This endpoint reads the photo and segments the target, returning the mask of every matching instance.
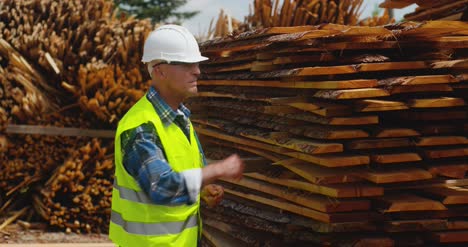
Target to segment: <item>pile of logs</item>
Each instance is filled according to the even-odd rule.
[[[358,25],[373,26],[387,24],[393,22],[392,18],[388,15],[388,11],[385,11],[383,16],[376,16],[364,20],[360,20],[361,9],[363,2],[362,0],[334,0],[330,1],[318,0],[309,0],[305,1],[299,0],[290,0],[282,1],[281,5],[279,0],[254,0],[253,6],[253,10],[245,19],[246,24],[253,29],[282,26],[284,27],[289,26],[314,25],[325,23],[331,23],[347,25]]]
[[[276,1],[268,0],[253,0],[253,8],[245,18],[244,22],[239,22],[221,10],[215,25],[213,28],[213,19],[211,22],[207,33],[199,37],[200,40],[205,40],[227,36],[266,27],[289,26],[316,25],[324,23],[331,23],[349,25],[372,26],[379,26],[396,22],[390,15],[388,9],[385,9],[382,16],[374,16],[363,19],[359,19],[363,2],[362,0],[337,0],[329,1],[309,0],[305,1],[299,0]]]
[[[117,16],[112,1],[104,0],[93,1],[89,0],[69,1],[36,0],[24,1],[5,0],[0,5],[0,206],[0,217],[10,217],[10,221],[20,217],[25,220],[40,220],[39,216],[51,225],[67,231],[82,232],[107,232],[113,175],[113,141],[102,137],[113,137],[108,132],[102,133],[102,129],[115,129],[117,121],[130,106],[147,91],[149,76],[140,63],[144,39],[153,28],[149,20],[123,19]]]
[[[468,0],[387,0],[381,4],[380,3],[380,7],[385,8],[394,8],[399,9],[407,7],[413,4],[417,4],[418,6],[414,12],[409,13],[404,16],[405,20],[415,21],[434,20],[457,20],[468,21]]]
[[[231,245],[276,246],[433,246],[468,243],[468,158],[468,89],[468,23],[453,21],[434,21],[422,23],[403,23],[381,27],[368,27],[328,24],[317,26],[273,27],[204,42],[201,46],[202,53],[211,59],[203,64],[198,97],[190,101],[193,111],[192,121],[204,145],[218,149],[237,150],[264,159],[250,167],[241,181],[224,180],[226,199],[219,208],[206,208],[202,211],[205,220],[204,233],[206,243],[217,246]]]
[[[280,0],[254,0],[253,7],[253,13],[246,17],[246,22],[257,28],[263,27],[288,26],[313,25],[324,23],[332,23],[352,25],[356,25],[358,22],[360,13],[360,9],[363,3],[363,0],[339,0],[325,1],[309,0],[305,1],[297,0],[286,0],[280,5]]]

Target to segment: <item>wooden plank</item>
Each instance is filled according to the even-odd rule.
[[[289,159],[275,162],[275,164],[280,165],[284,167],[314,184],[325,184],[344,183],[362,181],[360,177],[355,174],[360,169],[336,169],[323,167],[315,165],[296,159]]]
[[[381,128],[377,127],[376,129],[375,127],[371,129],[372,136],[379,138],[387,138],[404,137],[408,137],[419,136],[422,134],[417,131],[413,129],[407,128]]]
[[[326,75],[349,74],[353,74],[363,72],[383,71],[402,70],[406,70],[429,69],[431,68],[429,63],[425,61],[412,61],[408,62],[389,62],[383,63],[361,64],[347,65],[329,66],[323,67],[319,66],[299,68],[287,70],[283,70],[265,73],[259,75],[259,78],[272,78],[294,76],[311,76]]]
[[[256,59],[256,54],[254,53],[249,52],[245,54],[236,54],[236,56],[224,57],[214,57],[209,59],[209,60],[202,63],[202,66],[207,65],[215,65],[229,63],[243,61],[251,61]]]
[[[264,113],[267,114],[291,114],[300,112],[299,110],[293,107],[285,105],[275,105],[271,106],[267,106],[259,107],[257,111],[258,112]]]
[[[265,62],[267,61],[254,61],[250,70],[253,72],[258,72],[271,71],[276,70],[281,68],[281,66],[279,65],[273,65],[271,61]]]
[[[465,101],[461,98],[445,97],[439,97],[441,98],[421,99],[412,99],[408,101],[408,106],[414,108],[436,108],[451,107],[464,106],[466,105]]]
[[[225,134],[221,132],[195,125],[196,126],[194,126],[198,134],[208,136],[219,139],[249,146],[269,151],[279,153],[283,153],[287,151],[283,148],[268,144],[243,138],[241,138]]]
[[[450,218],[457,219],[464,219],[468,218],[468,215],[466,206],[461,206],[457,207],[450,207],[449,210],[435,211],[426,211],[406,212],[402,212],[388,213],[387,215],[393,219],[398,220],[406,220],[429,219],[445,219]]]
[[[272,132],[265,132],[256,134],[252,133],[241,133],[240,135],[256,140],[283,147],[302,152],[307,153],[314,154],[318,154],[339,152],[343,152],[343,145],[340,143],[327,143],[314,141],[305,139],[291,138],[287,136],[282,135],[278,135],[278,133]]]
[[[342,36],[347,37],[359,36],[357,37],[366,36],[375,36],[373,35],[379,36],[392,35],[391,31],[381,26],[373,26],[375,27],[367,26],[351,26],[331,23],[327,23],[320,27],[323,29],[328,30],[338,30],[343,32],[343,34],[339,36],[344,37]]]
[[[288,105],[304,111],[311,112],[318,115],[326,117],[345,116],[349,115],[352,113],[352,109],[350,106],[346,105],[329,103],[319,102],[298,102],[296,103],[288,103]]]
[[[382,212],[387,213],[395,212],[412,211],[425,211],[448,210],[442,203],[422,197],[411,194],[398,193],[398,194],[385,195],[381,197],[375,199],[375,202]]]
[[[268,182],[273,184],[277,184],[318,194],[329,196],[335,198],[354,198],[363,197],[378,196],[383,195],[384,191],[382,187],[361,183],[337,184],[330,184],[320,185],[302,181],[300,180],[284,178],[275,178],[269,177],[259,173],[247,173],[243,176],[250,177]]]
[[[448,110],[444,111],[412,111],[398,112],[393,112],[387,113],[396,119],[416,121],[432,121],[445,120],[468,119],[468,112],[461,110]]]
[[[446,84],[427,84],[429,85],[421,86],[417,85],[399,86],[392,86],[386,87],[386,89],[391,95],[407,93],[428,92],[452,92],[453,90],[451,86]]]
[[[385,232],[420,232],[437,231],[448,230],[448,224],[447,220],[443,219],[418,219],[416,220],[400,220],[388,221],[383,223],[383,227]]]
[[[460,162],[462,163],[455,164],[432,166],[429,167],[429,171],[434,177],[437,176],[443,176],[453,178],[464,178],[466,174],[468,171],[468,163],[464,162],[466,163]]]
[[[331,126],[321,125],[316,125],[311,124],[304,126],[295,126],[295,128],[290,128],[288,132],[298,135],[300,135],[312,138],[328,140],[344,139],[348,139],[363,138],[369,137],[369,135],[366,131],[359,129],[341,129],[343,128],[338,129]]]
[[[406,153],[402,153],[382,154],[372,154],[370,155],[371,159],[371,161],[376,163],[383,164],[403,163],[406,162],[415,162],[420,161],[423,159],[416,153],[408,152]]]
[[[463,133],[463,124],[461,123],[453,123],[453,121],[450,125],[447,120],[443,123],[425,123],[425,125],[423,125],[415,126],[422,135],[429,135],[427,136],[434,135],[455,135],[461,133]]]
[[[289,157],[283,155],[263,150],[250,147],[245,145],[228,142],[224,141],[225,140],[220,140],[213,138],[200,135],[200,139],[205,140],[210,143],[216,144],[216,145],[229,147],[245,151],[252,154],[257,155],[273,162],[279,161],[282,160],[286,159]],[[251,168],[247,166],[250,164],[246,163],[245,171],[248,172]]]
[[[211,46],[216,44],[227,43],[231,42],[234,40],[240,40],[257,38],[265,36],[269,36],[281,34],[287,34],[317,30],[317,27],[309,25],[305,26],[301,26],[283,27],[271,27],[249,31],[238,34],[233,37],[232,36],[210,40],[200,43],[201,50],[204,51],[203,48]]]
[[[427,188],[423,189],[424,192],[428,194],[432,197],[439,199],[443,204],[448,205],[464,204],[468,204],[468,189],[463,187],[452,186],[450,187],[443,187]]]
[[[380,139],[358,140],[353,140],[348,142],[345,146],[348,149],[354,150],[367,149],[391,148],[400,147],[408,147],[412,146],[412,143],[410,139],[406,138],[390,138],[386,139]]]
[[[294,103],[307,102],[308,100],[308,98],[304,96],[293,96],[289,97],[285,96],[286,97],[270,97],[265,101],[273,105],[286,105],[290,103]]]
[[[251,62],[246,62],[248,63],[236,64],[232,64],[228,66],[223,65],[221,66],[205,66],[204,68],[204,72],[207,73],[214,73],[227,72],[234,71],[251,70],[252,66],[253,68],[253,63]]]
[[[440,69],[444,68],[457,69],[464,70],[468,69],[468,59],[458,59],[460,60],[455,60],[445,61],[435,62],[431,65],[433,69]]]
[[[238,225],[245,225],[250,229],[259,230],[267,233],[276,234],[282,234],[284,230],[284,226],[288,225],[294,227],[305,227],[314,232],[321,233],[371,231],[375,231],[375,225],[371,222],[355,222],[333,223],[329,224],[309,219],[291,214],[285,215],[279,210],[269,207],[268,207],[239,198],[230,198],[226,197],[218,207],[212,208],[203,208],[202,213],[202,218],[213,218],[228,223]]]
[[[460,81],[454,76],[449,74],[447,75],[431,75],[411,76],[395,77],[383,79],[377,82],[379,86],[394,86],[398,85],[403,86],[416,85],[439,84],[452,83],[456,83]]]
[[[468,221],[464,220],[450,220],[452,221],[448,222],[448,229],[451,230],[464,230],[468,229]]]
[[[314,155],[296,152],[293,152],[284,148],[252,140],[229,135],[218,131],[205,128],[195,125],[195,128],[198,134],[212,137],[231,142],[265,150],[277,153],[286,155],[290,157],[297,158],[320,165],[328,167],[334,167],[353,166],[360,165],[369,164],[369,157],[362,155]]]
[[[115,138],[115,130],[108,130],[86,129],[66,127],[45,126],[39,125],[18,125],[10,124],[6,126],[6,133],[11,134],[24,134],[41,135],[64,136],[77,136],[90,137],[111,138]]]
[[[204,238],[208,241],[215,247],[222,247],[220,246],[233,247],[242,246],[246,244],[246,243],[239,240],[215,228],[210,227],[210,226],[206,227],[206,225],[205,225],[202,232]],[[211,222],[208,218],[204,223],[206,224],[206,222]]]
[[[321,90],[316,92],[316,93],[312,96],[317,98],[332,99],[336,100],[337,99],[352,99],[369,98],[389,96],[389,94],[386,90],[377,88],[360,88],[359,89],[355,89],[333,90]]]
[[[314,210],[299,206],[293,204],[270,199],[251,194],[244,193],[228,189],[224,189],[226,193],[240,197],[246,199],[260,203],[274,207],[309,218],[323,222],[329,223],[333,222],[337,223],[342,222],[354,221],[366,219],[370,220],[376,217],[371,213],[362,213],[344,214],[346,213],[328,214],[324,213]]]
[[[229,183],[255,190],[260,192],[269,194],[289,201],[305,207],[327,213],[338,212],[362,211],[370,209],[370,200],[330,200],[324,196],[311,194],[307,194],[303,192],[290,190],[286,187],[271,184],[250,178],[245,177],[238,181],[223,179],[221,180]]]
[[[417,146],[433,146],[452,145],[459,145],[468,144],[468,138],[464,136],[432,136],[430,137],[419,137],[415,139],[416,145]]]
[[[403,48],[410,49],[419,48],[432,49],[436,48],[441,49],[448,49],[467,48],[468,44],[465,39],[451,39],[451,37],[440,37],[436,38],[431,38],[431,40],[424,40],[420,42],[412,41],[398,40],[400,41],[361,41],[357,42],[355,41],[333,42],[328,43],[324,42],[322,43],[318,43],[312,47],[304,48],[295,51],[297,52],[327,52],[341,50],[381,50],[386,49],[393,50],[397,51]],[[463,35],[461,30],[459,35]],[[423,36],[418,38],[423,39]]]
[[[413,168],[409,168],[407,169],[390,170],[382,171],[364,171],[358,175],[362,176],[361,177],[377,184],[391,183],[400,182],[406,182],[422,180],[431,179],[432,175],[427,171],[423,169]]]
[[[208,92],[204,91],[206,92],[199,92],[197,93],[197,97],[207,97],[224,98],[241,99],[248,99],[244,96],[233,94],[222,93],[212,92]]]
[[[450,148],[430,149],[424,149],[423,151],[424,155],[428,158],[435,159],[444,158],[457,157],[461,157],[468,156],[468,147],[465,148],[462,147],[458,148]]]
[[[287,115],[286,117],[293,119],[316,123],[327,125],[345,126],[354,125],[364,125],[377,124],[379,121],[379,117],[374,115],[361,116],[339,117],[334,117],[328,118],[313,114],[307,113],[302,114],[297,114]]]
[[[377,80],[373,79],[358,79],[354,80],[332,81],[296,81],[295,83],[301,86],[300,87],[300,88],[323,89],[349,89],[368,88],[372,88],[377,86]]]
[[[382,41],[374,41],[356,42],[352,41],[336,42],[325,43],[319,44],[314,47],[301,49],[297,52],[318,51],[325,51],[348,50],[369,50],[392,49],[401,49],[400,42],[394,41]]]
[[[271,59],[273,59],[273,64],[281,65],[288,64],[304,63],[319,62],[328,62],[335,61],[337,58],[333,54],[329,53],[320,53],[322,54],[306,55],[295,55],[281,56],[277,56],[280,54],[271,54]]]
[[[299,159],[319,165],[327,167],[346,167],[364,165],[369,164],[370,160],[369,156],[363,155],[341,154],[330,154],[314,155],[302,153],[294,152],[290,152],[286,151],[285,154],[291,157]]]
[[[354,102],[354,111],[361,112],[385,111],[399,110],[403,110],[408,109],[408,107],[405,103],[397,101],[382,100],[368,99],[364,99],[362,100],[358,100]]]
[[[432,238],[439,243],[468,243],[468,231],[453,231],[451,232],[436,232],[432,233]]]
[[[347,240],[347,243],[342,246],[366,247],[392,247],[397,246],[394,239],[393,239],[389,237],[361,237],[357,236],[355,240],[351,237],[352,238]],[[338,243],[342,243],[344,241],[338,240],[337,241]],[[332,242],[332,244],[328,246],[335,246]]]
[[[222,234],[226,237],[231,237],[228,239],[224,238],[223,240],[227,241],[227,246],[256,246],[262,243],[267,243],[270,241],[275,242],[279,241],[279,237],[274,234],[256,230],[249,226],[245,227],[245,226],[229,223],[223,218],[219,220],[215,219],[208,218],[205,220],[203,220],[203,228],[207,228],[213,232],[218,232]],[[226,246],[221,241],[219,247]]]

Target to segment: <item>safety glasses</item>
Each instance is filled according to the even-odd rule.
[[[173,61],[175,62],[164,62],[158,63],[154,65],[153,64],[153,69],[156,66],[163,64],[172,65],[176,65],[191,66],[199,63],[191,63],[177,62]]]

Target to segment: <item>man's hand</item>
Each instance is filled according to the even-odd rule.
[[[201,192],[201,198],[206,202],[209,207],[213,207],[218,205],[221,201],[223,197],[224,194],[224,190],[222,186],[214,184],[209,184],[205,186],[204,186]]]
[[[245,165],[237,154],[234,154],[229,156],[229,157],[225,159],[220,161],[217,165],[219,166],[222,171],[221,174],[223,175],[220,177],[225,178],[239,180],[242,178],[243,171]]]
[[[243,162],[237,154],[233,154],[227,158],[213,163],[206,166],[202,170],[202,185],[206,185],[213,183],[216,179],[221,178],[239,180],[242,178],[243,171],[245,166]]]

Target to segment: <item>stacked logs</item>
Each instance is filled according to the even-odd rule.
[[[359,16],[359,12],[363,2],[362,0],[344,0],[322,1],[312,0],[305,1],[289,0],[284,1],[281,7],[278,0],[273,1],[269,0],[254,0],[253,7],[253,13],[246,17],[246,22],[257,28],[265,27],[284,26],[314,25],[324,23],[332,23],[354,25],[358,24]]]
[[[267,160],[250,167],[241,181],[224,180],[226,200],[217,208],[205,208],[202,212],[205,219],[204,234],[206,243],[216,246],[230,245],[279,246],[440,246],[446,244],[467,244],[468,229],[466,218],[468,210],[467,174],[468,138],[467,91],[468,23],[453,21],[436,21],[423,23],[403,23],[381,27],[367,27],[330,24],[317,26],[273,27],[204,42],[201,46],[202,53],[211,59],[202,65],[204,73],[199,81],[199,96],[191,101],[193,112],[192,121],[204,145],[229,150],[236,149]]]
[[[289,26],[314,25],[325,23],[331,23],[351,25],[372,26],[378,26],[392,23],[396,21],[389,15],[389,10],[386,8],[382,16],[374,16],[360,20],[360,14],[363,0],[341,0],[327,1],[311,0],[305,1],[293,0],[281,1],[277,0],[273,1],[269,0],[254,0],[253,5],[253,9],[245,18],[244,22],[240,22],[232,18],[222,10],[220,12],[214,28],[212,28],[213,20],[211,22],[207,33],[199,39],[204,40],[216,38],[244,32],[266,27]]]
[[[253,13],[250,13],[245,19],[245,24],[253,29],[258,28],[281,26],[289,26],[316,25],[324,23],[332,23],[348,25],[352,25],[375,26],[387,24],[394,22],[386,10],[382,16],[374,16],[360,21],[361,8],[364,1],[360,0],[341,0],[327,1],[311,0],[305,1],[291,0],[283,1],[281,6],[279,0],[272,1],[270,0],[254,0],[253,7]],[[241,31],[248,31],[246,30],[238,30]]]
[[[76,150],[70,150],[70,154],[61,166],[57,167],[51,176],[44,185],[40,192],[41,196],[37,195],[33,196],[35,209],[43,218],[49,221],[50,225],[64,229],[68,232],[74,231],[77,232],[105,232],[109,223],[113,177],[113,156],[112,151],[113,145],[105,144],[95,138]]]
[[[379,5],[383,8],[394,8],[399,9],[407,7],[413,4],[417,4],[418,6],[414,12],[409,13],[404,16],[405,20],[415,21],[432,20],[455,20],[468,21],[468,1],[464,0],[387,0]]]
[[[93,1],[84,0],[70,1],[21,1],[5,0],[0,5],[0,183],[1,216],[21,217],[26,220],[47,220],[50,225],[67,231],[84,232],[107,232],[109,218],[110,194],[112,187],[112,151],[113,144],[111,140],[91,138],[100,135],[101,129],[114,129],[117,121],[147,89],[147,72],[140,64],[144,39],[152,28],[149,20],[122,19],[116,15],[112,1],[105,0]],[[91,132],[87,129],[99,129]]]
[[[0,15],[0,36],[28,61],[38,61],[35,69],[43,72],[42,79],[38,84],[46,90],[55,89],[54,93],[61,105],[73,104],[79,102],[83,110],[92,112],[104,121],[114,122],[123,109],[128,109],[137,96],[142,95],[148,85],[141,83],[149,79],[139,65],[144,39],[151,29],[149,20],[137,20],[131,19],[119,20],[113,11],[113,3],[109,1],[86,1],[32,1],[27,3],[15,1],[7,1],[3,3]],[[100,110],[93,101],[99,98],[99,102],[112,102],[112,109]],[[47,74],[47,81],[43,76]]]

